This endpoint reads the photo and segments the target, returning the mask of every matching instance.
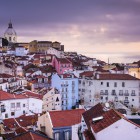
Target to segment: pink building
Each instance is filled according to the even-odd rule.
[[[58,74],[62,74],[67,71],[69,70],[73,70],[72,62],[66,58],[55,58],[54,61],[54,66]]]

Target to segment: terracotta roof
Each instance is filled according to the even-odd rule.
[[[23,95],[19,95],[13,94],[0,90],[0,100],[4,100],[17,99],[22,99],[27,98],[27,97]]]
[[[103,107],[100,103],[96,105],[90,109],[84,112],[82,115],[85,121],[85,122],[87,125],[90,131],[90,122],[93,118],[101,116],[104,112],[103,109]]]
[[[84,134],[85,138],[85,140],[96,140],[94,136],[91,131],[87,130],[85,130],[83,134]]]
[[[59,62],[64,64],[71,63],[68,59],[64,58],[56,58]]]
[[[12,138],[7,139],[9,140],[50,140],[50,138],[49,138],[45,135],[35,132],[31,131],[30,131],[23,133],[16,136]]]
[[[14,76],[9,74],[3,73],[1,73],[0,76],[2,78],[13,78]]]
[[[81,122],[81,117],[82,113],[86,110],[82,109],[76,109],[74,110],[57,111],[51,111],[49,112],[53,127],[58,127],[71,126],[77,124]]]
[[[38,114],[34,114],[36,115],[28,115],[30,116],[23,115],[19,117],[15,118],[4,119],[3,122],[4,122],[4,126],[7,126],[5,128],[6,130],[14,128],[25,127],[33,125],[35,125],[38,120]]]
[[[42,95],[28,91],[27,90],[24,94],[23,92],[23,95],[27,95],[29,97],[37,98],[42,99],[43,97],[43,95]]]
[[[139,79],[130,75],[126,74],[99,74],[99,80],[139,80]],[[96,79],[97,79],[97,78],[96,77]]]
[[[15,130],[16,134],[20,134],[28,131],[24,128],[22,127],[20,127]]]
[[[112,108],[111,110],[107,111],[103,114],[102,113],[103,119],[100,120],[96,122],[92,122],[92,121],[91,119],[90,124],[94,132],[97,133],[108,127],[114,123],[121,119],[121,116],[116,113]]]
[[[87,77],[92,77],[94,72],[92,71],[87,71],[80,73],[80,77],[84,76]]]
[[[27,92],[26,94],[14,94],[10,93],[0,90],[0,99],[1,101],[4,100],[16,99],[20,99],[33,98],[37,98],[42,99],[42,96],[35,94],[31,92]],[[28,96],[27,97],[27,95],[28,95]]]
[[[60,75],[59,76],[59,77],[63,76],[63,78],[72,78],[73,75],[73,78],[78,78],[73,74],[62,74]]]

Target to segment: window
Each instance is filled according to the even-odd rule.
[[[105,95],[108,95],[108,90],[105,90]]]
[[[23,107],[25,107],[25,104],[23,104]]]
[[[117,82],[115,82],[114,85],[114,87],[117,87]]]
[[[15,103],[11,103],[11,108],[15,108]]]
[[[66,87],[65,91],[67,92],[68,91]]]
[[[128,93],[128,90],[125,90],[125,93]]]
[[[69,140],[70,138],[70,133],[71,132],[67,131],[65,133],[65,140]]]
[[[108,97],[105,97],[106,101],[108,101]]]
[[[134,101],[134,99],[131,100]]]
[[[132,94],[135,94],[135,90],[132,90]]]
[[[5,118],[8,118],[8,114],[5,114]]]
[[[128,97],[125,97],[125,100],[128,100]]]
[[[101,85],[103,85],[103,82],[101,82]]]
[[[23,110],[23,114],[25,114],[25,110]]]
[[[125,82],[122,82],[122,87],[125,87]]]
[[[20,108],[20,103],[17,103],[16,106],[18,108]]]
[[[75,85],[75,81],[72,81],[72,85]]]
[[[109,82],[107,82],[107,87],[109,87]]]
[[[101,98],[100,96],[101,100],[103,99],[102,95]]]
[[[15,112],[11,112],[11,116],[14,116],[15,114]]]
[[[59,133],[55,133],[55,140],[59,140]]]
[[[79,80],[79,84],[81,84],[81,80]]]
[[[112,90],[112,95],[116,95],[116,91],[114,90]]]
[[[9,41],[11,41],[11,37],[9,37]]]
[[[93,84],[91,83],[93,82],[89,81],[89,86]]]

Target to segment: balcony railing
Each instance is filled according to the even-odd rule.
[[[6,112],[6,109],[5,108],[1,108],[1,113]]]
[[[124,93],[124,96],[129,96],[129,93]]]
[[[124,100],[124,104],[128,104],[129,102],[129,100]]]
[[[108,95],[108,93],[106,92],[100,92],[100,95]]]
[[[67,87],[69,85],[67,84],[61,84],[61,87]]]
[[[123,96],[123,93],[119,93],[119,96]]]
[[[111,95],[116,96],[116,93],[111,93]]]
[[[131,93],[131,96],[136,96],[136,94],[135,93]]]

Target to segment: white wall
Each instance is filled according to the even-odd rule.
[[[140,138],[140,127],[138,127],[127,121],[123,119],[122,119],[118,121],[106,128],[99,132],[95,135],[96,140],[106,140],[106,139],[110,140],[114,139],[112,140],[139,140]]]
[[[5,119],[5,114],[8,114],[8,118],[12,118],[16,117],[15,118],[20,116],[23,115],[23,111],[25,111],[25,113],[30,113],[29,109],[30,110],[31,110],[35,113],[41,113],[42,111],[42,100],[33,98],[27,98],[23,99],[15,99],[5,100],[1,101],[1,105],[5,105],[6,112],[2,112],[2,118]],[[15,103],[15,108],[11,108],[11,103]],[[16,107],[17,103],[20,103],[20,107],[18,108]],[[11,112],[15,112],[15,115],[13,116],[12,117]],[[22,105],[25,104],[25,107]]]

